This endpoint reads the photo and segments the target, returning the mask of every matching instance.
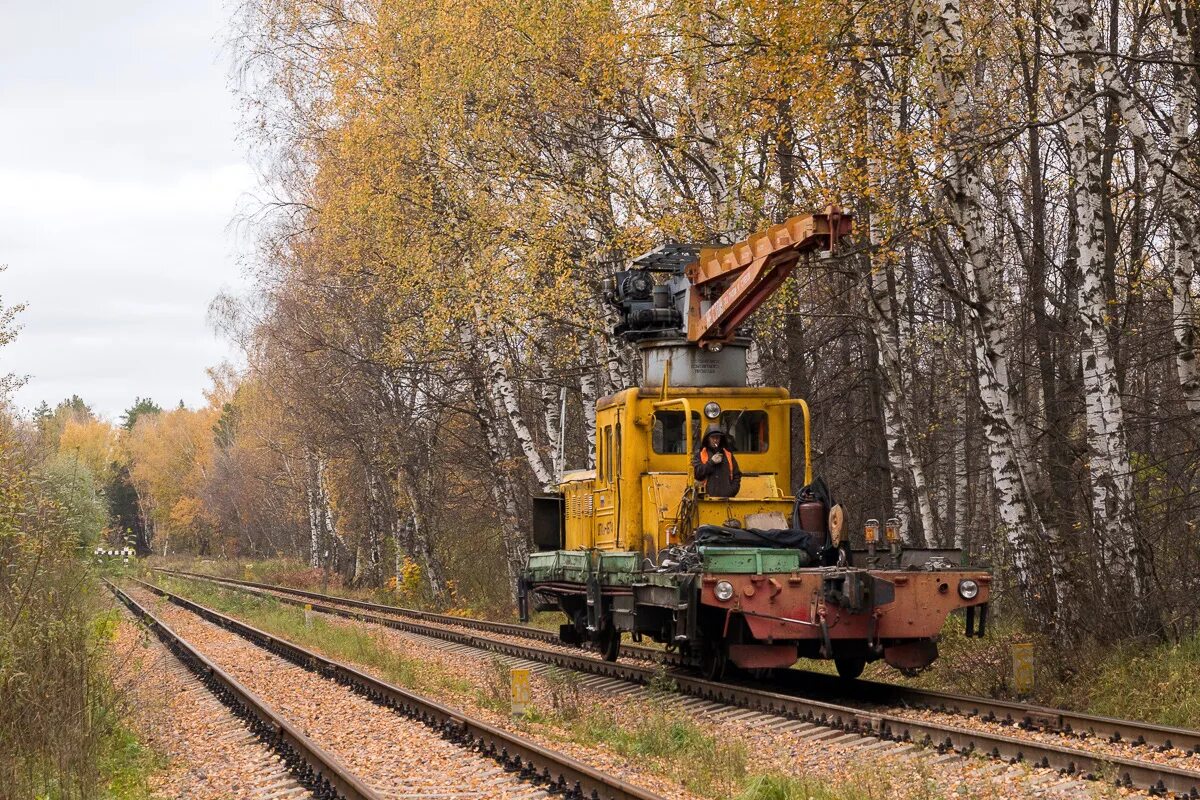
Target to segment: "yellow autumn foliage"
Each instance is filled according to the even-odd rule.
[[[79,420],[70,417],[65,423],[58,445],[59,452],[67,455],[71,455],[88,467],[95,479],[102,482],[109,473],[117,454],[118,431],[108,422],[93,418]]]

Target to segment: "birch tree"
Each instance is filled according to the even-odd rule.
[[[945,140],[945,176],[943,192],[947,209],[961,240],[964,255],[961,264],[963,306],[967,313],[973,345],[982,418],[998,512],[1010,550],[1011,562],[1017,581],[1026,597],[1031,593],[1031,550],[1033,541],[1046,534],[1025,473],[1023,422],[1011,401],[1007,337],[997,299],[998,281],[991,255],[982,202],[981,153],[972,151],[970,135],[975,121],[967,79],[963,22],[956,0],[914,3],[915,21],[931,65],[934,105]],[[1067,587],[1057,586],[1060,595]]]
[[[1097,93],[1095,56],[1102,49],[1087,0],[1072,0],[1055,6],[1056,22],[1063,41],[1068,78],[1064,124],[1075,188],[1076,237],[1071,248],[1080,271],[1079,308],[1083,324],[1080,357],[1083,371],[1089,451],[1093,528],[1100,542],[1099,553],[1120,596],[1127,598],[1131,621],[1143,595],[1143,579],[1137,561],[1137,544],[1134,527],[1133,476],[1128,454],[1123,406],[1115,362],[1108,336],[1109,309],[1101,277],[1105,240],[1099,200],[1107,190],[1100,177],[1099,119],[1094,100]]]

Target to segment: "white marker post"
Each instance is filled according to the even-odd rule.
[[[303,607],[306,627],[312,628],[312,605],[306,603]]]
[[[511,712],[513,717],[523,717],[531,700],[530,677],[530,671],[526,668],[511,668]]]

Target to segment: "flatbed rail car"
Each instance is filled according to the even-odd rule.
[[[823,481],[813,479],[809,406],[783,389],[746,386],[746,341],[736,336],[736,325],[777,287],[802,254],[829,248],[849,230],[849,218],[833,211],[794,219],[726,249],[655,251],[616,278],[609,296],[623,313],[618,333],[639,343],[646,383],[599,400],[596,415],[596,469],[566,473],[552,495],[535,502],[535,538],[540,551],[530,555],[522,580],[522,610],[560,610],[568,620],[559,629],[563,642],[593,645],[614,660],[623,633],[676,647],[712,678],[722,675],[729,663],[751,672],[790,666],[800,657],[832,659],[841,675],[855,678],[869,661],[880,659],[905,672],[921,669],[937,659],[937,636],[949,614],[964,608],[968,635],[984,635],[991,577],[985,569],[959,566],[959,552],[902,549],[896,520],[868,520],[863,529],[867,550],[851,551],[840,506],[833,504]],[[732,497],[712,497],[694,477],[692,462],[704,424],[722,427],[741,470],[740,490]],[[792,424],[795,410],[800,412],[804,473],[800,491],[792,493]],[[664,283],[652,280],[654,271],[672,276]]]

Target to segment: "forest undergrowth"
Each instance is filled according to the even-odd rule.
[[[0,565],[0,697],[0,797],[4,800],[92,800],[99,798],[134,800],[151,797],[147,779],[158,764],[157,757],[141,745],[128,724],[124,698],[113,686],[109,653],[117,613],[105,602],[95,574],[82,555],[78,518],[71,507],[55,499],[54,475],[39,469],[34,454],[24,448],[6,419],[0,415]]]

